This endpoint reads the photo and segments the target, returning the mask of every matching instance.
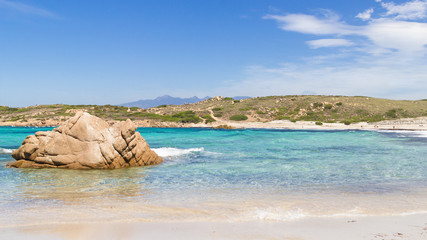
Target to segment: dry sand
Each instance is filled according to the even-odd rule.
[[[297,129],[320,130],[399,130],[422,131],[427,131],[427,118],[423,117],[422,118],[393,120],[389,121],[384,121],[376,123],[371,123],[363,122],[346,125],[342,123],[324,123],[321,125],[316,125],[316,122],[310,121],[301,121],[293,122],[286,120],[279,120],[268,122],[247,122],[225,121],[219,121],[212,124],[188,124],[184,126],[191,127],[209,127],[221,125],[227,125],[236,128],[252,128],[275,129]]]
[[[427,117],[420,117],[418,118],[413,118],[393,120],[371,123],[363,122],[346,125],[342,123],[323,123],[323,125],[316,125],[316,123],[312,121],[302,121],[292,122],[288,120],[278,120],[267,122],[256,122],[244,121],[240,122],[236,121],[227,121],[218,119],[216,122],[208,124],[200,123],[195,124],[191,123],[163,122],[148,120],[134,120],[138,127],[157,127],[186,128],[190,127],[209,128],[224,125],[230,126],[236,128],[251,128],[274,129],[291,129],[336,130],[399,130],[422,131],[427,131]],[[29,126],[34,127],[57,126],[62,125],[62,121],[53,120],[39,121],[31,120],[27,122],[0,122],[0,126]],[[117,121],[110,121],[111,125]]]
[[[177,223],[129,222],[107,223],[94,223],[39,225],[0,229],[0,239],[55,239],[78,240],[131,239],[232,239],[273,239],[296,240],[402,240],[427,240],[427,214],[415,214],[404,216],[358,217],[329,217],[309,218],[295,221],[283,222],[235,222],[231,223],[221,222],[191,222]]]

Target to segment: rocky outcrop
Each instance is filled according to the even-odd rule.
[[[158,164],[162,162],[162,158],[149,148],[149,146],[138,131],[136,133],[136,126],[132,121],[118,122],[111,126],[106,122],[99,118],[91,115],[85,112],[78,112],[75,116],[71,118],[59,127],[47,132],[37,132],[33,135],[28,136],[23,142],[21,147],[13,152],[12,155],[17,161],[8,164],[9,167],[24,168],[59,168],[82,169],[93,169],[118,168]]]

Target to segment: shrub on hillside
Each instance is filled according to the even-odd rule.
[[[211,115],[203,115],[202,118],[205,119],[205,123],[209,123],[214,122],[217,120],[213,119]]]
[[[397,111],[396,109],[392,109],[386,112],[386,116],[392,118],[397,118]]]
[[[323,106],[325,107],[323,108],[328,109],[332,109],[333,105],[331,104],[327,104]]]
[[[313,107],[316,108],[322,107],[324,105],[321,103],[315,102],[314,104],[313,102]]]
[[[244,115],[234,115],[232,116],[228,119],[235,121],[243,121],[248,119],[248,117]]]
[[[172,115],[173,118],[177,118],[179,122],[186,123],[197,123],[202,121],[202,119],[197,116],[193,111],[186,111],[182,112]]]
[[[351,123],[351,121],[347,120],[342,121],[340,122],[343,123],[346,125],[350,125]]]

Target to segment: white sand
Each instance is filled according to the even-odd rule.
[[[225,121],[220,121],[209,124],[186,124],[185,127],[209,127],[221,125],[226,125],[231,126],[237,128],[254,128],[277,129],[297,129],[320,130],[399,130],[422,131],[427,131],[427,118],[421,117],[423,118],[407,119],[403,119],[390,121],[386,121],[375,123],[371,123],[363,122],[346,125],[342,123],[322,123],[322,125],[316,125],[316,122],[310,121],[301,121],[293,122],[286,120],[279,120],[268,122],[247,122]]]
[[[381,240],[396,240],[400,239],[411,240],[427,240],[427,214],[418,214],[405,216],[367,217],[310,218],[296,221],[284,222],[239,222],[235,223],[197,222],[173,223],[153,223],[139,222],[68,224],[42,225],[36,225],[29,227],[20,227],[0,229],[0,239],[69,239],[76,240],[129,239],[255,239],[315,240]]]

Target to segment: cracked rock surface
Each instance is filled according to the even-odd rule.
[[[20,148],[14,151],[12,155],[17,161],[8,164],[9,167],[22,168],[58,168],[81,169],[95,169],[118,168],[158,164],[162,162],[162,158],[152,151],[139,132],[136,132],[136,127],[130,119],[124,122],[119,122],[111,126],[106,122],[99,118],[81,111],[67,121],[62,125],[50,131],[41,131],[27,137],[23,142]]]

